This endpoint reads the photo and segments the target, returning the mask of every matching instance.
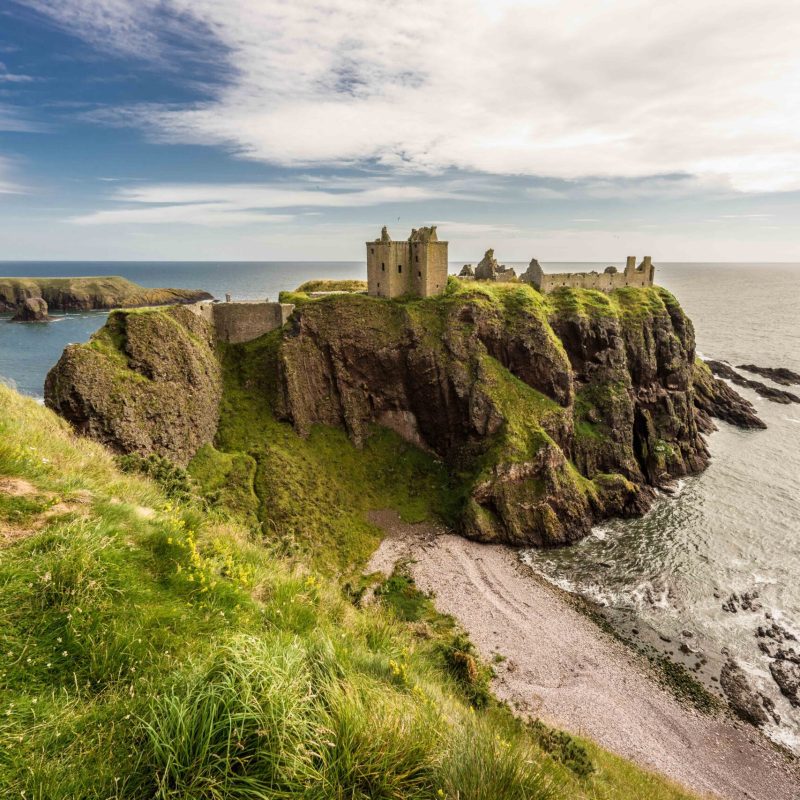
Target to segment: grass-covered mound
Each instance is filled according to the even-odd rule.
[[[366,281],[349,279],[337,280],[318,279],[305,282],[293,291],[282,291],[279,295],[279,303],[291,303],[297,306],[302,305],[315,299],[312,295],[316,293],[366,293],[368,288]]]
[[[290,566],[229,514],[206,510],[188,493],[184,474],[152,460],[145,467],[170,490],[173,500],[151,479],[119,471],[112,455],[100,445],[76,437],[56,415],[0,385],[0,796],[45,800],[108,798],[181,798],[185,800],[252,798],[449,798],[453,800],[624,798],[680,799],[688,795],[585,742],[518,721],[479,690],[484,673],[469,646],[400,575],[382,589],[376,604],[360,609],[332,581],[296,564]]]

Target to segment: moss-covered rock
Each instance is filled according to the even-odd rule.
[[[78,432],[88,435],[122,453],[157,454],[184,466],[202,445],[212,441],[217,428],[221,390],[220,367],[213,349],[210,326],[204,320],[185,308],[171,307],[167,309],[112,313],[104,327],[85,345],[69,345],[48,375],[45,384],[45,403],[68,420]]]

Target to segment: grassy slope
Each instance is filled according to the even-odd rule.
[[[682,798],[688,795],[587,743],[528,728],[495,704],[474,710],[463,677],[453,670],[452,629],[435,616],[427,600],[416,598],[410,611],[395,613],[397,586],[387,588],[385,602],[360,610],[347,601],[335,584],[305,569],[291,566],[251,540],[246,528],[192,503],[169,502],[153,482],[119,473],[110,454],[98,445],[75,438],[55,415],[0,385],[0,476],[6,476],[0,520],[6,545],[0,552],[0,723],[0,748],[0,796],[46,800],[62,798],[438,798]],[[595,770],[586,776],[587,756]]]
[[[308,561],[323,572],[345,574],[359,571],[380,540],[380,531],[365,518],[370,509],[395,508],[406,521],[422,521],[435,513],[449,520],[455,512],[449,478],[441,464],[386,429],[376,429],[360,451],[355,448],[342,430],[317,425],[307,438],[299,437],[290,424],[278,422],[272,414],[278,332],[250,343],[223,347],[221,354],[224,372],[223,405],[216,446],[200,452],[189,468],[206,493],[224,473],[228,495],[220,505],[235,503],[261,521],[264,540],[278,545],[282,555],[292,555]],[[246,459],[250,469],[234,475],[227,473],[226,459]]]

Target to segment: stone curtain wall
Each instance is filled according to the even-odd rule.
[[[269,302],[228,302],[224,303],[202,303],[189,306],[190,310],[213,324],[216,340],[235,344],[251,341],[271,331],[281,327],[288,319],[294,309],[294,305]]]
[[[626,287],[645,287],[652,286],[654,281],[654,268],[649,257],[645,258],[640,266],[636,267],[634,257],[629,257],[625,270],[620,272],[613,267],[608,267],[605,272],[553,273],[549,274],[536,270],[531,269],[521,276],[522,280],[531,284],[541,292],[549,292],[562,287],[593,289],[609,292],[615,289]]]

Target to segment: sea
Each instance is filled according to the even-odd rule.
[[[520,557],[544,578],[599,605],[622,634],[685,665],[712,691],[719,691],[719,668],[728,657],[740,663],[753,687],[774,702],[780,722],[770,721],[764,732],[788,748],[800,753],[800,709],[792,708],[771,676],[768,657],[759,649],[758,627],[777,622],[800,640],[800,404],[775,405],[746,388],[737,388],[755,407],[769,428],[762,431],[743,431],[722,422],[708,438],[712,463],[702,474],[681,480],[673,496],[660,496],[649,513],[640,519],[605,521],[584,541],[562,550],[524,550]],[[657,263],[655,280],[675,294],[695,325],[698,350],[704,357],[800,371],[800,264],[734,263]],[[204,289],[221,298],[228,292],[236,299],[277,299],[278,293],[315,278],[363,278],[363,262],[0,262],[0,276],[120,275],[143,285]],[[105,312],[67,314],[46,325],[8,325],[0,315],[0,377],[25,394],[41,399],[45,375],[67,343],[85,341],[105,322]],[[542,263],[545,271],[574,271],[605,268],[606,263]],[[757,593],[754,609],[723,610],[732,594]],[[800,385],[788,389],[800,395]],[[786,642],[799,650],[800,642]]]

